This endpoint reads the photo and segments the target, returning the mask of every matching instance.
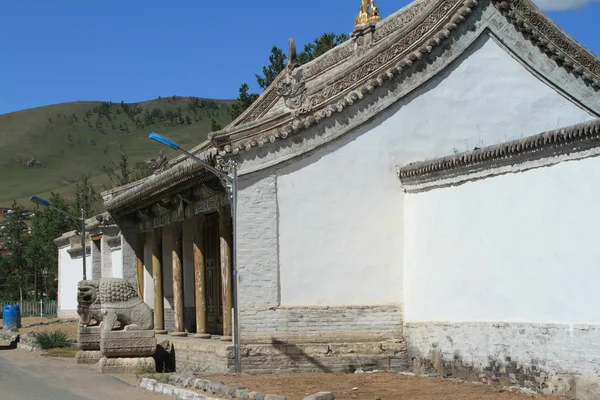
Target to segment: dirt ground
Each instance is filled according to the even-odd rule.
[[[211,375],[205,379],[215,382],[219,381],[229,386],[240,386],[245,387],[249,390],[267,394],[276,394],[285,396],[287,400],[301,400],[307,395],[322,391],[333,392],[337,400],[473,400],[511,400],[540,399],[566,400],[566,397],[525,394],[519,392],[517,388],[509,389],[495,386],[424,377],[406,376],[388,372],[367,374],[286,374],[264,375]]]
[[[23,334],[28,333],[59,330],[66,332],[70,339],[77,339],[77,322],[59,323],[61,321],[57,318],[37,317],[22,317],[21,322],[22,326],[28,325],[34,323],[40,322],[51,323],[50,325],[43,325],[26,328],[19,328],[19,333]],[[0,327],[2,327],[2,321],[0,318]]]

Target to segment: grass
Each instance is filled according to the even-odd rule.
[[[49,349],[42,353],[42,356],[49,357],[74,358],[77,353],[79,350],[79,348],[75,346],[71,346],[71,347]]]
[[[170,384],[172,383],[170,379],[170,378],[172,374],[168,373],[154,373],[146,375],[145,376],[146,378],[155,380],[160,383],[166,384]],[[138,376],[138,379],[140,379],[140,376]]]
[[[194,147],[205,140],[210,130],[210,122],[213,118],[223,127],[230,121],[229,111],[232,101],[203,100],[195,98],[174,96],[133,104],[93,102],[72,102],[30,109],[8,114],[0,115],[0,172],[2,187],[0,191],[0,206],[10,206],[13,200],[31,209],[29,198],[33,193],[47,197],[52,190],[69,198],[74,184],[82,174],[91,174],[93,182],[100,191],[109,183],[101,168],[111,161],[118,161],[121,153],[127,154],[131,162],[143,161],[155,156],[163,148],[146,137],[153,131],[169,136],[186,148]],[[41,162],[42,166],[26,167],[24,163],[33,158]],[[165,148],[166,155],[170,158],[180,154]],[[146,114],[155,113],[152,120],[147,119]]]
[[[45,350],[59,348],[64,348],[71,347],[71,342],[68,337],[68,333],[58,330],[52,331],[44,331],[35,333],[34,336],[35,340],[40,347]]]

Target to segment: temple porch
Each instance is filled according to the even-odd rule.
[[[232,342],[232,222],[228,195],[215,186],[202,185],[186,193],[180,193],[168,200],[155,203],[137,213],[139,223],[131,233],[128,242],[136,244],[137,283],[140,296],[154,311],[156,334],[168,334],[172,337],[190,337],[196,340],[215,339]]]

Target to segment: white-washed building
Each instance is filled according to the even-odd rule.
[[[595,187],[600,148],[600,63],[598,58],[562,31],[529,0],[418,0],[385,19],[356,26],[351,39],[306,65],[297,65],[292,44],[287,68],[245,113],[192,152],[226,172],[233,160],[239,165],[238,231],[239,299],[243,368],[247,370],[336,371],[370,367],[406,368],[511,382],[550,392],[593,398],[600,384],[600,318],[594,296],[600,254],[593,242],[600,198]],[[105,204],[145,272],[138,275],[145,300],[156,308],[156,326],[181,336],[193,332],[200,338],[231,335],[231,219],[228,194],[219,179],[182,155],[148,178],[104,194]]]
[[[111,214],[105,213],[86,220],[86,279],[98,279],[106,277],[126,278],[135,285],[137,285],[137,264],[130,262],[124,258],[127,254],[127,249],[123,250],[122,239],[119,228],[112,220]],[[77,318],[77,291],[78,283],[83,277],[83,250],[80,233],[76,231],[69,231],[53,241],[58,248],[58,298],[57,313],[59,318]]]

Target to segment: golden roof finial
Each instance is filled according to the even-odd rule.
[[[355,26],[364,25],[373,22],[377,22],[381,20],[379,10],[375,4],[375,0],[361,0],[362,2],[359,13],[355,20]]]

